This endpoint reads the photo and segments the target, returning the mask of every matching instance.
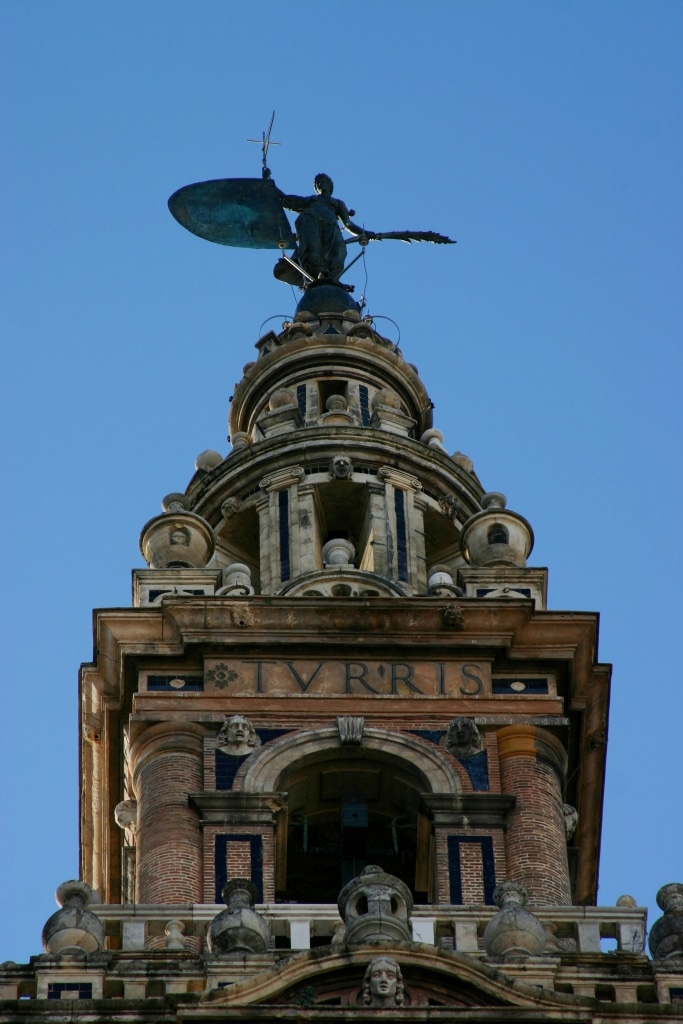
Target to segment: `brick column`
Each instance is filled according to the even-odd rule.
[[[562,784],[566,770],[567,756],[562,744],[553,734],[537,726],[520,724],[501,728],[497,732],[502,792],[516,796],[517,801],[505,835],[507,879],[523,881],[528,888],[531,906],[559,906],[572,904],[562,804]]]
[[[188,806],[188,794],[201,791],[203,787],[202,764],[204,731],[198,725],[187,722],[163,722],[149,727],[132,744],[130,754],[133,784],[138,804],[137,823],[137,844],[136,901],[143,903],[201,903],[203,899],[203,843],[197,813]]]

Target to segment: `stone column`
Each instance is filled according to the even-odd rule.
[[[415,503],[415,496],[421,492],[422,486],[417,478],[388,466],[381,466],[377,476],[385,482],[385,497],[388,576],[398,581],[410,592],[419,592],[422,583],[422,593],[426,592],[426,573],[424,549],[424,526],[423,515],[424,503]]]
[[[378,481],[369,480],[366,485],[369,493],[362,542],[364,548],[360,565],[361,569],[375,572],[383,576],[390,576],[390,560],[388,555],[387,540],[386,505],[384,484]]]
[[[200,726],[187,722],[164,722],[150,726],[132,743],[130,756],[133,784],[137,800],[137,856],[136,901],[140,903],[201,903],[203,899],[203,860],[202,837],[197,814],[188,804],[188,794],[201,791],[203,787],[202,766],[204,732]]]
[[[516,796],[516,803],[505,836],[507,879],[524,882],[529,892],[529,906],[558,906],[571,904],[571,893],[564,822],[562,793],[568,755],[561,742],[547,730],[532,725],[520,724],[501,728],[497,732],[502,792]]]
[[[322,543],[319,526],[320,518],[316,504],[316,488],[309,484],[301,484],[296,488],[292,488],[292,520],[295,525],[291,535],[292,561],[292,576],[299,575],[323,568],[321,555]]]
[[[303,467],[295,466],[277,470],[261,480],[259,485],[268,497],[267,503],[262,499],[257,502],[260,528],[260,552],[261,592],[265,594],[272,593],[283,583],[299,574],[298,559],[298,486],[305,478]]]

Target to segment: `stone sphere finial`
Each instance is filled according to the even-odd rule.
[[[217,467],[223,461],[223,457],[220,452],[210,449],[206,449],[197,455],[195,462],[195,470],[203,472],[208,472]]]
[[[271,411],[292,406],[296,404],[296,399],[294,393],[290,390],[286,388],[281,388],[272,393],[269,399],[269,407]]]
[[[163,512],[182,512],[188,510],[189,506],[189,500],[185,494],[181,492],[171,492],[162,499],[161,504]]]
[[[86,883],[76,880],[68,880],[57,887],[55,897],[61,909],[49,917],[44,926],[42,933],[42,944],[46,953],[54,954],[74,950],[80,950],[90,953],[98,952],[104,944],[104,926],[97,916],[85,908],[94,900],[95,894]]]
[[[482,509],[505,509],[507,504],[507,498],[502,492],[488,492],[481,498],[481,505]]]
[[[664,911],[664,915],[654,922],[649,935],[649,947],[654,960],[683,960],[683,883],[668,883],[659,889],[656,896],[657,904]]]
[[[545,930],[539,920],[525,908],[528,898],[528,891],[523,883],[511,880],[500,884],[495,888],[493,896],[495,902],[501,909],[488,923],[484,932],[483,941],[487,956],[493,960],[510,960],[542,955],[547,939]]]
[[[222,888],[222,896],[227,905],[227,909],[218,914],[211,923],[207,937],[207,947],[212,954],[220,956],[241,955],[247,953],[263,953],[268,949],[270,940],[269,927],[264,918],[252,908],[259,893],[256,886],[249,878],[232,878]]]
[[[632,908],[636,908],[638,904],[635,898],[628,894],[624,894],[619,897],[616,901],[616,906],[619,907]]]
[[[373,411],[383,407],[400,410],[401,406],[399,396],[391,389],[385,388],[377,391],[371,401],[371,408]]]

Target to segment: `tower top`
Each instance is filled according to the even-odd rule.
[[[438,232],[409,230],[382,232],[372,231],[354,222],[355,211],[334,195],[334,184],[327,172],[315,174],[313,194],[306,196],[287,194],[276,186],[266,162],[273,120],[263,138],[263,166],[261,178],[233,178],[212,180],[184,186],[173,194],[168,201],[170,212],[183,227],[200,237],[216,243],[243,248],[279,249],[281,255],[272,272],[277,279],[306,291],[320,283],[349,293],[355,289],[341,279],[361,256],[369,242],[393,239],[409,243],[425,241],[437,244],[454,244],[454,240]],[[362,250],[349,261],[347,249],[352,243],[358,243]],[[293,231],[284,210],[297,213]],[[343,308],[349,308],[339,296]]]

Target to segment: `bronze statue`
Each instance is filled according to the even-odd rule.
[[[172,195],[168,201],[171,213],[182,226],[198,236],[217,243],[238,247],[279,249],[282,254],[273,272],[278,279],[305,289],[320,283],[331,284],[352,292],[352,287],[341,283],[341,277],[360,256],[369,242],[387,239],[452,244],[453,240],[444,235],[429,231],[371,232],[357,225],[351,219],[356,213],[333,195],[333,181],[327,174],[319,173],[314,180],[315,195],[305,197],[285,194],[275,185],[266,161],[274,115],[262,140],[262,179],[248,178],[219,179],[185,186]],[[345,266],[347,244],[359,242],[363,251]],[[294,234],[283,210],[293,210],[297,215]],[[353,237],[343,238],[341,226]],[[285,250],[293,250],[292,256],[287,255]]]
[[[337,282],[343,272],[346,258],[346,244],[339,226],[339,222],[356,237],[374,238],[374,234],[353,223],[350,218],[355,214],[355,210],[349,210],[343,201],[333,197],[333,181],[327,174],[319,173],[314,180],[315,195],[307,197],[287,195],[278,189],[277,194],[284,208],[300,213],[295,222],[297,244],[291,259],[298,263],[310,280],[324,279]],[[278,262],[274,271],[276,277],[289,283],[300,284],[301,276],[284,258]]]

